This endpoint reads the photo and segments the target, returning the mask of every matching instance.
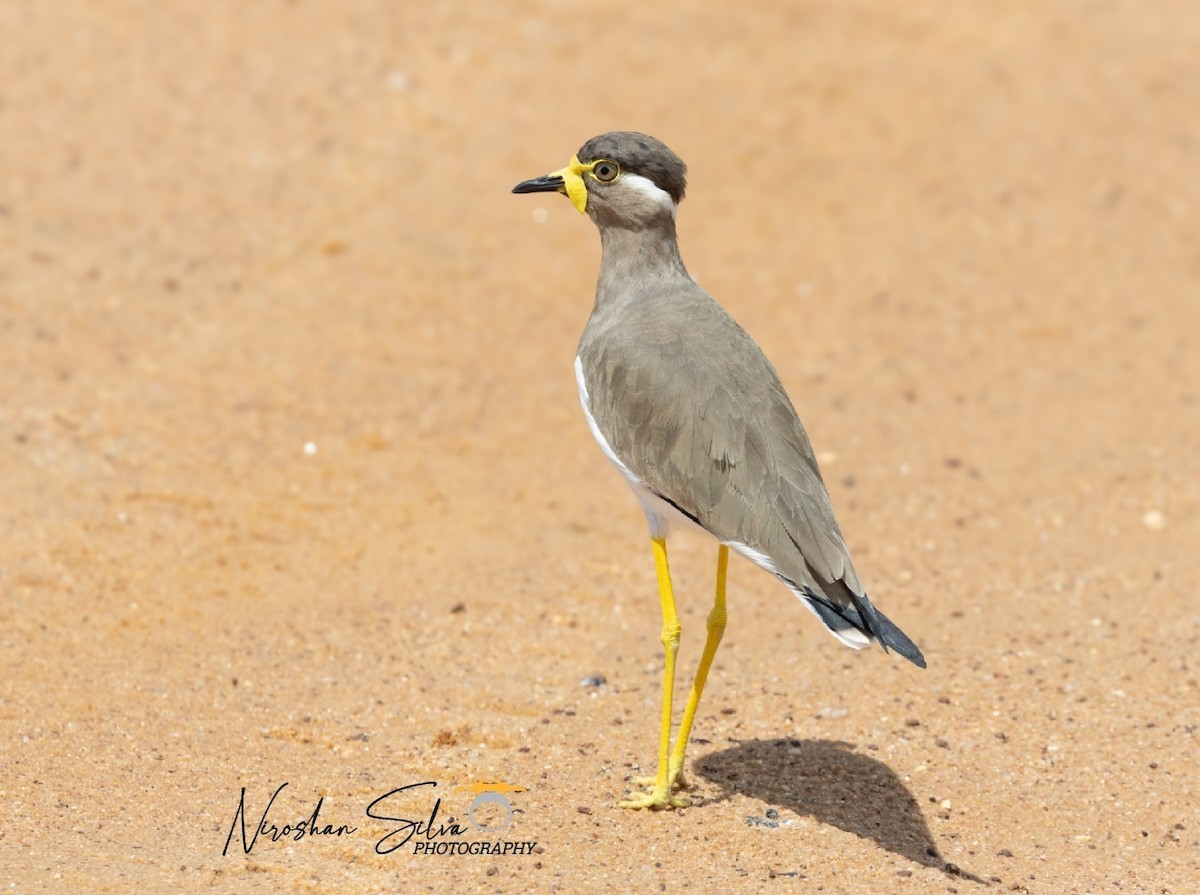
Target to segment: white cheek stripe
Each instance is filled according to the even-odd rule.
[[[623,184],[627,184],[629,188],[648,196],[671,213],[673,219],[677,212],[677,205],[670,195],[659,187],[651,180],[643,176],[635,174],[623,174],[619,182]]]

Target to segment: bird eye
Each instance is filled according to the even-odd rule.
[[[595,163],[592,172],[593,176],[598,180],[605,183],[609,183],[617,179],[620,173],[620,167],[616,162],[606,160]]]

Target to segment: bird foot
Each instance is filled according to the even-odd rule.
[[[648,792],[631,795],[629,799],[619,802],[617,807],[628,808],[645,808],[660,809],[689,807],[691,803],[686,797],[672,795],[672,790],[683,789],[688,786],[681,767],[669,770],[666,787],[660,787],[657,775],[632,777],[631,781],[634,785],[647,788]]]
[[[690,807],[691,803],[687,798],[673,796],[668,792],[655,787],[648,792],[631,795],[628,799],[618,802],[618,807],[630,809],[642,809],[647,808],[658,810]]]
[[[670,770],[668,775],[669,787],[672,790],[689,789],[689,784],[681,767],[677,767]],[[637,776],[630,779],[636,786],[651,788],[656,786],[658,781],[656,775],[650,775],[646,776]]]

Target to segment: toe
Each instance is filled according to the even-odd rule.
[[[690,800],[673,796],[664,790],[654,790],[650,792],[633,795],[629,798],[618,803],[618,807],[630,809],[650,809],[659,810],[664,809],[685,808],[690,806]]]

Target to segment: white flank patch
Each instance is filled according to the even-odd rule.
[[[789,587],[786,581],[782,582],[788,587],[806,608],[816,616],[823,626],[827,630],[842,643],[855,649],[862,649],[870,646],[873,641],[867,634],[855,628],[851,627],[841,631],[834,631],[828,627],[804,594],[800,590]],[[728,546],[757,565],[777,576],[778,572],[773,562],[767,556],[745,544],[731,541]]]
[[[627,184],[629,188],[641,193],[651,198],[671,213],[673,219],[677,212],[677,205],[670,195],[651,180],[643,176],[635,174],[624,174],[620,180],[620,184]]]
[[[773,562],[765,555],[743,543],[730,541],[727,545],[735,551],[774,575],[778,574],[777,570]]]
[[[712,535],[654,493],[644,481],[631,470],[625,464],[616,454],[599,428],[590,410],[590,402],[583,371],[581,358],[577,356],[575,363],[575,371],[582,408],[590,431],[606,457],[624,477],[642,506],[652,537],[666,539],[671,523],[681,523],[686,527]]]

